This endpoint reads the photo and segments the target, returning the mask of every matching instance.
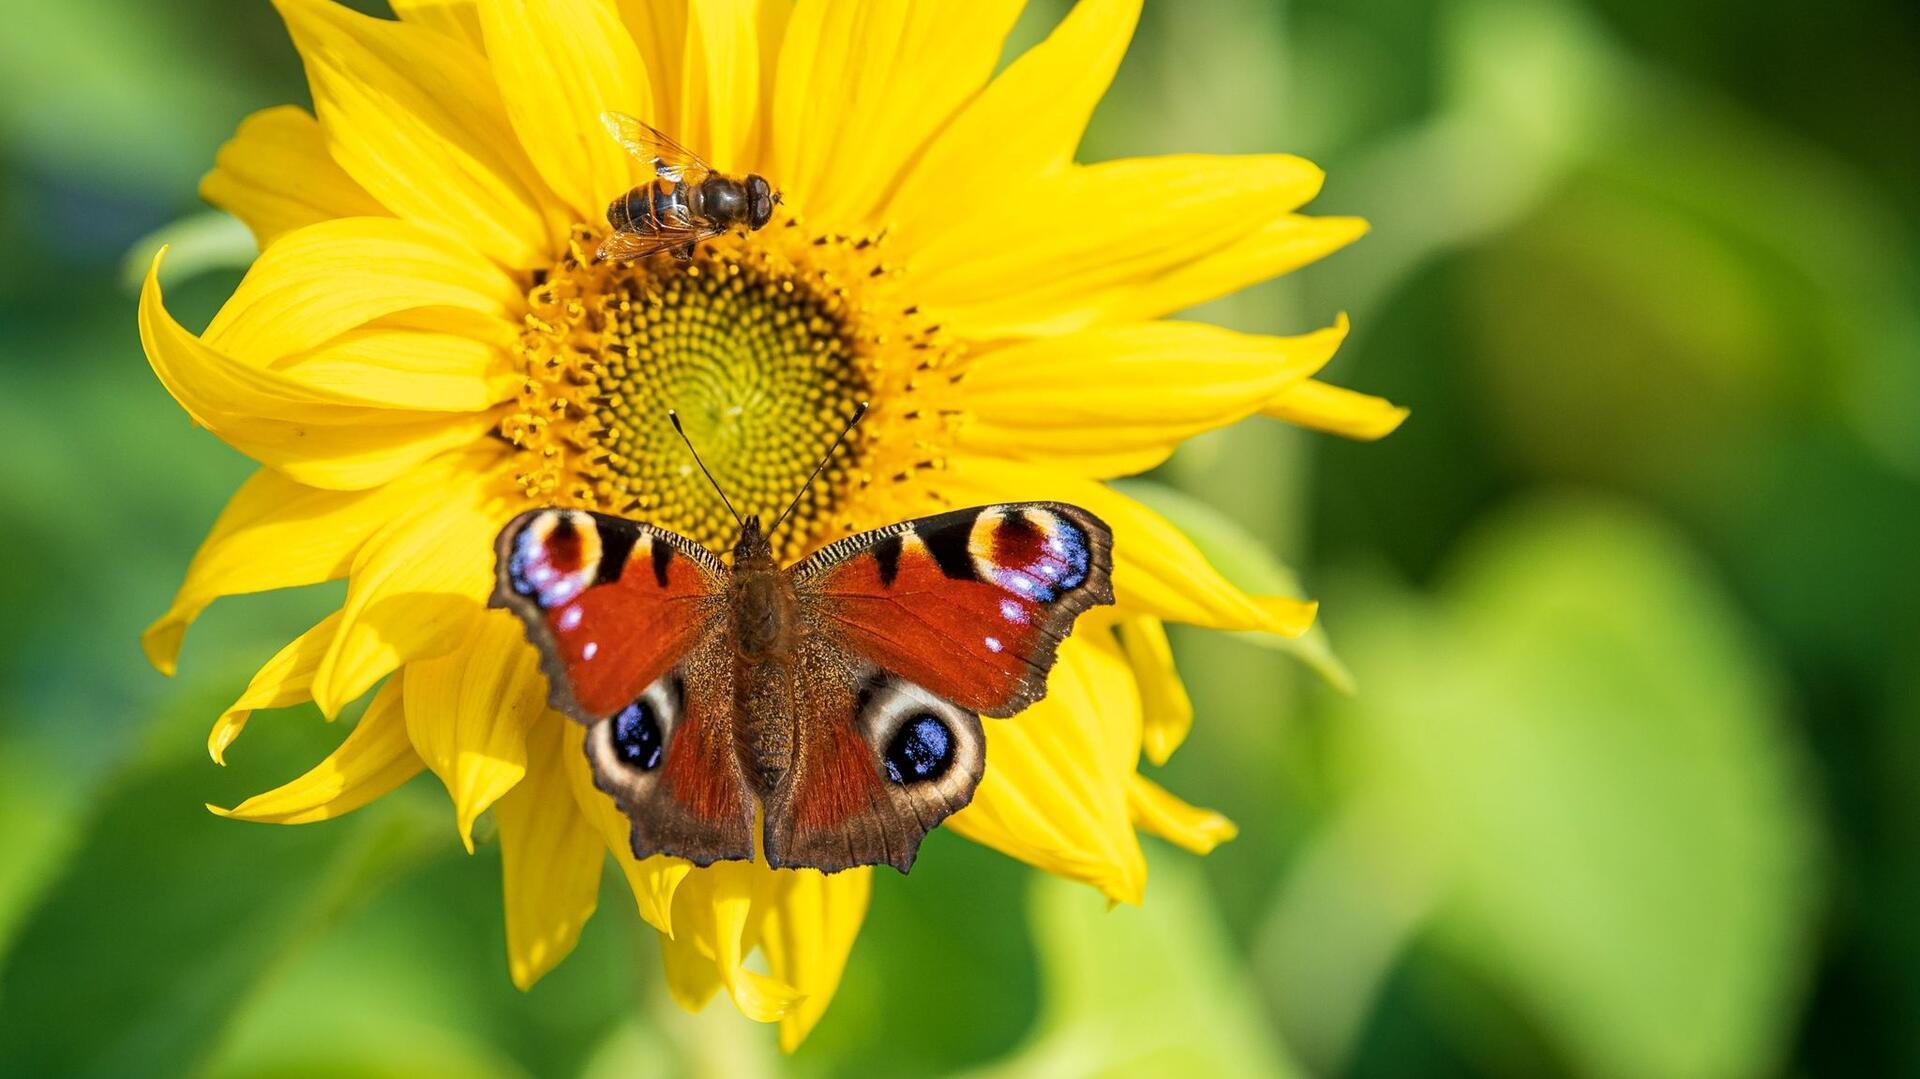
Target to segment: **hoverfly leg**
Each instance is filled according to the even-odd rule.
[[[689,262],[693,256],[695,245],[694,241],[689,241],[672,248],[672,254],[676,261],[683,263]]]

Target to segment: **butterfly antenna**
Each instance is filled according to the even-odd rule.
[[[792,501],[767,531],[768,536],[774,535],[780,525],[798,504],[847,438],[868,411],[869,403],[862,400],[857,406],[853,414],[838,437],[797,493]]]
[[[727,508],[738,524],[745,525],[728,497],[705,465],[684,429],[676,410],[669,409],[668,414],[671,423],[686,445],[699,468],[722,499]]]

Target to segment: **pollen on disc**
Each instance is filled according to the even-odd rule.
[[[862,402],[880,404],[806,493],[776,541],[789,558],[836,526],[835,511],[873,474],[878,444],[938,410],[915,408],[916,385],[945,360],[916,309],[884,294],[890,284],[873,239],[814,237],[790,222],[743,239],[722,239],[703,245],[689,264],[662,257],[634,263],[597,263],[581,252],[591,237],[577,233],[574,256],[542,275],[528,293],[530,313],[517,350],[525,378],[517,407],[501,424],[501,436],[522,450],[519,485],[536,502],[584,507],[648,520],[725,551],[738,527],[667,421],[668,409],[678,412],[688,437],[740,512],[773,516],[785,508]]]

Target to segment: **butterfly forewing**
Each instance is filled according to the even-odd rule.
[[[1110,603],[1111,533],[1102,521],[1082,509],[1058,503],[1030,502],[964,509],[894,525],[836,542],[797,564],[792,571],[805,616],[863,658],[971,711],[996,718],[1012,715],[1041,697],[1058,647],[1079,615],[1093,605]]]

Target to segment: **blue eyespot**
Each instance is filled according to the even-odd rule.
[[[953,737],[947,727],[932,713],[923,712],[910,717],[900,728],[889,742],[884,755],[886,775],[893,783],[904,783],[936,779],[951,766],[954,753]]]
[[[642,771],[650,771],[660,764],[664,751],[664,741],[655,708],[643,698],[634,702],[613,717],[612,736],[613,748],[622,761]]]

